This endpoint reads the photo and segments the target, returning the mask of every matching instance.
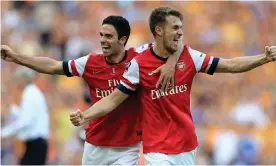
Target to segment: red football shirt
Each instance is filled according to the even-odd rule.
[[[118,87],[118,89],[125,93],[130,94],[134,92],[139,84],[139,92],[140,100],[142,105],[141,108],[143,112],[143,119],[142,123],[143,131],[143,137],[142,135],[144,153],[155,152],[170,154],[177,154],[195,149],[198,145],[197,139],[190,109],[190,93],[193,79],[197,72],[204,72],[209,74],[213,74],[219,61],[219,58],[212,57],[198,51],[192,49],[188,46],[184,46],[184,50],[177,63],[175,73],[175,87],[166,91],[163,91],[154,87],[159,77],[158,75],[149,75],[149,73],[165,63],[167,59],[157,56],[154,52],[152,47],[141,53],[132,60],[128,66]]]
[[[86,141],[94,145],[101,146],[125,146],[136,143],[141,141],[141,114],[139,101],[137,95],[133,95],[122,104],[115,110],[111,113],[103,117],[98,118],[94,120],[91,120],[86,130]],[[126,51],[124,59],[120,63],[116,64],[111,64],[107,62],[102,54],[96,54],[92,53],[88,55],[75,60],[65,61],[63,63],[63,67],[64,73],[68,76],[77,76],[81,77],[85,80],[88,85],[92,101],[92,103],[95,103],[104,97],[108,96],[118,85],[121,78],[126,68],[126,66],[136,55],[149,47],[149,43],[137,48],[137,49],[132,48]]]

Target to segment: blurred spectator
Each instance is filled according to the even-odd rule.
[[[238,165],[257,165],[258,163],[259,148],[257,143],[252,136],[253,135],[247,135],[249,136],[244,136],[241,138],[240,139],[238,143],[238,151],[236,157],[233,162],[233,164]]]
[[[252,124],[257,128],[263,128],[268,126],[269,122],[269,120],[267,116],[259,102],[257,101],[256,100],[254,96],[256,96],[252,91],[250,92],[248,92],[241,97],[240,100],[234,109],[233,108],[232,115],[233,118],[238,124],[243,125],[247,125]]]
[[[234,131],[229,130],[227,131],[221,132],[217,137],[215,142],[214,153],[214,160],[212,164],[219,165],[227,165],[231,164],[232,160],[236,157],[237,151],[238,142],[239,138],[236,132]]]
[[[48,109],[45,97],[35,82],[32,82],[35,76],[35,72],[25,67],[19,67],[17,69],[12,77],[13,81],[18,81],[18,88],[23,89],[21,103],[19,107],[12,105],[11,110],[11,114],[15,117],[15,121],[7,125],[1,129],[1,138],[4,139],[14,135],[17,135],[19,139],[25,142],[25,146],[26,150],[21,160],[20,161],[20,165],[42,165],[46,164],[48,145],[49,126]]]

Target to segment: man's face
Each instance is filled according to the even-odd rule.
[[[181,43],[178,41],[182,40],[183,32],[182,27],[182,23],[180,19],[178,17],[174,16],[167,16],[166,18],[167,22],[163,25],[164,33],[163,38],[163,42],[165,49],[171,53],[177,51],[179,43]]]
[[[103,24],[100,31],[100,37],[101,45],[104,57],[108,57],[118,53],[118,51],[120,48],[121,44],[118,39],[118,34],[114,26],[109,24]]]

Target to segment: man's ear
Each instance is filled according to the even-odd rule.
[[[120,43],[124,45],[126,43],[127,39],[127,38],[128,37],[124,36],[120,38],[119,41]]]
[[[156,26],[155,29],[156,35],[161,36],[163,35],[163,28],[160,26]]]

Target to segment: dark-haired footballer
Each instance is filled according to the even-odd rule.
[[[103,20],[100,32],[100,40],[103,54],[91,53],[88,55],[75,60],[65,61],[58,61],[45,57],[26,56],[15,52],[7,46],[1,46],[1,51],[6,54],[1,57],[5,60],[26,66],[40,73],[66,75],[69,77],[76,76],[83,78],[88,85],[93,105],[101,99],[109,95],[118,86],[124,72],[127,64],[137,55],[141,52],[150,48],[150,43],[137,48],[131,48],[127,50],[124,48],[129,38],[131,30],[129,23],[126,19],[120,16],[109,16]],[[86,136],[82,161],[82,165],[137,165],[139,157],[139,151],[141,143],[141,113],[137,96],[135,94],[127,100],[111,114],[90,121],[86,130]],[[169,60],[167,64],[163,66],[165,72],[164,77],[168,75],[173,75],[174,71],[174,67],[178,57],[176,55]],[[170,74],[166,69],[172,69]]]

